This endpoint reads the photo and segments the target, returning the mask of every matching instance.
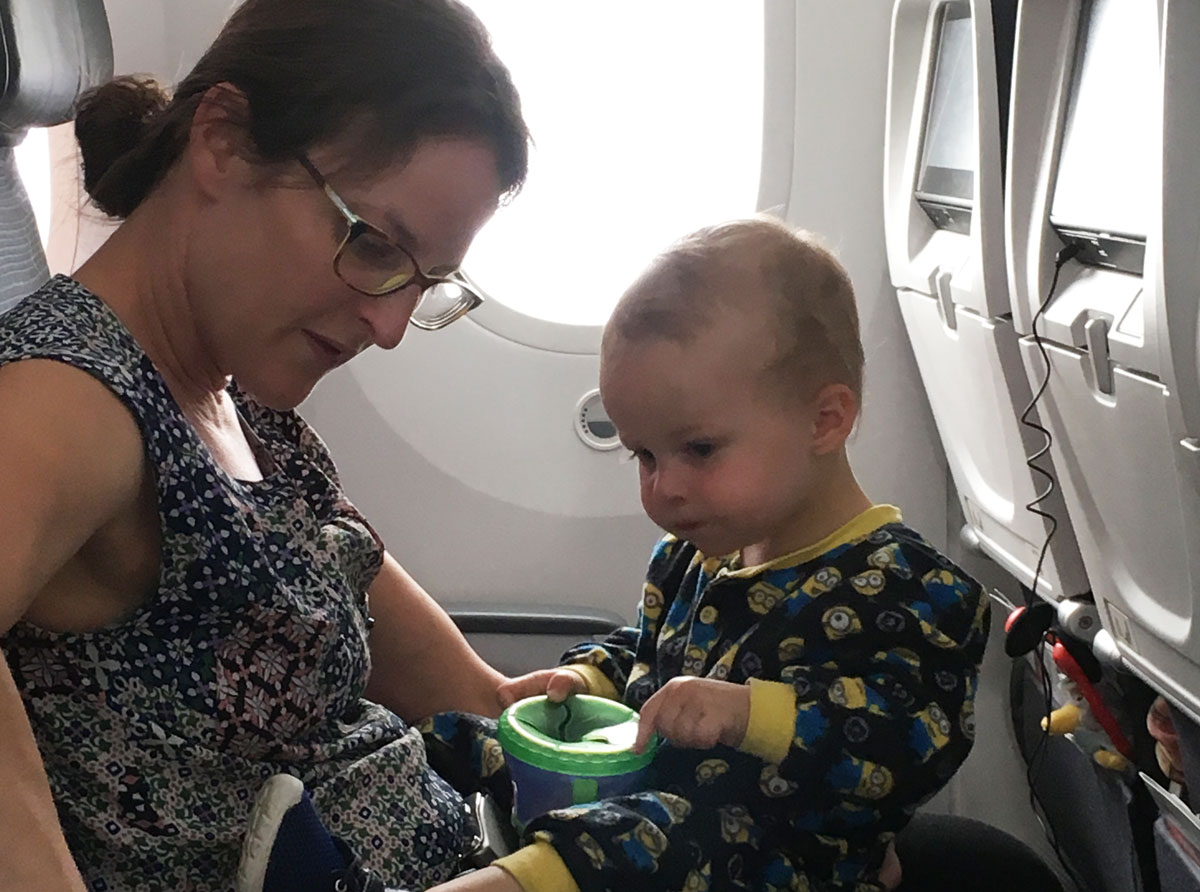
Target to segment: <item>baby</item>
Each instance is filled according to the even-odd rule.
[[[565,654],[562,667],[515,678],[501,690],[505,702],[544,692],[557,699],[579,691],[616,698],[641,711],[637,750],[656,732],[668,741],[654,762],[655,791],[550,813],[529,826],[534,844],[499,863],[529,892],[547,887],[542,879],[563,865],[579,889],[876,889],[890,839],[961,764],[973,743],[973,697],[988,630],[988,603],[979,585],[901,521],[897,508],[873,504],[856,481],[844,447],[859,414],[864,363],[853,291],[847,274],[828,250],[777,222],[754,218],[700,230],[662,254],[621,299],[603,334],[600,381],[605,408],[639,466],[642,506],[666,533],[651,558],[635,628],[621,629],[602,643],[582,645]]]

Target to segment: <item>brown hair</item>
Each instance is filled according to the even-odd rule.
[[[149,78],[121,77],[86,94],[78,104],[75,129],[83,157],[85,188],[98,208],[113,217],[126,218],[149,194],[183,152],[197,105],[208,89],[227,82],[244,95],[249,112],[245,123],[258,161],[266,164],[287,161],[314,146],[351,136],[347,155],[358,170],[406,158],[424,138],[461,137],[481,140],[494,151],[503,192],[510,195],[519,189],[527,173],[529,135],[509,73],[492,51],[489,36],[474,14],[457,0],[246,0],[232,15],[218,37],[172,95]]]
[[[773,217],[754,217],[705,228],[688,235],[660,254],[622,297],[605,328],[604,342],[607,347],[616,339],[667,339],[687,343],[720,312],[747,314],[768,313],[777,348],[767,370],[791,391],[812,386],[815,377],[823,383],[845,383],[861,400],[864,361],[855,296],[848,274],[833,254],[809,233],[794,231]]]

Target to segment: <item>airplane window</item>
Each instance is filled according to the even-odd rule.
[[[502,207],[475,242],[463,266],[490,297],[532,317],[574,325],[603,325],[619,296],[654,254],[691,229],[756,211],[762,151],[764,38],[763,4],[736,0],[612,0],[604,4],[563,3],[559,0],[467,0],[492,33],[496,50],[512,71],[534,139],[529,177],[523,191],[510,206]]]
[[[15,148],[15,157],[17,168],[32,205],[44,250],[48,244],[51,212],[51,169],[48,131],[42,127],[30,130],[22,142]]]

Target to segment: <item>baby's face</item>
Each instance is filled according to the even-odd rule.
[[[765,328],[752,324],[710,326],[685,345],[666,340],[616,340],[602,355],[601,386],[605,407],[622,440],[639,464],[642,503],[649,517],[664,529],[694,543],[706,555],[724,555],[752,545],[767,544],[767,553],[783,554],[807,543],[790,544],[789,534],[816,506],[810,505],[815,481],[812,446],[815,410],[800,399],[784,400],[764,369],[774,350]]]

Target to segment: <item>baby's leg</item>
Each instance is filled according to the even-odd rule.
[[[583,892],[613,888],[634,892],[671,888],[728,888],[731,882],[749,881],[759,873],[760,859],[753,823],[740,823],[749,817],[735,806],[725,812],[677,794],[662,792],[645,792],[554,811],[531,822],[526,834],[551,843]]]

